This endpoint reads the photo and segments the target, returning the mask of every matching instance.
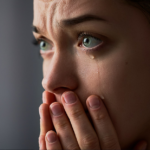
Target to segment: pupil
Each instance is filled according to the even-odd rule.
[[[88,44],[89,43],[89,39],[87,38],[86,38],[83,40],[85,41],[83,42]]]
[[[42,47],[45,47],[46,45],[46,43],[44,41],[42,44]]]

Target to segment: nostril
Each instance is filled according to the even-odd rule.
[[[46,78],[45,77],[42,81],[42,85],[45,90],[52,93],[57,94],[61,94],[67,91],[68,91],[72,90],[66,87],[61,86],[63,87],[59,86],[61,85],[57,86],[56,87],[56,83],[54,87],[52,83],[50,84]]]
[[[60,87],[55,89],[52,91],[56,94],[61,94],[61,96],[64,92],[68,91],[72,90],[71,89],[64,87]]]

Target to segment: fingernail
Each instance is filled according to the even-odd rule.
[[[93,97],[95,98],[90,98],[88,102],[89,102],[89,105],[91,109],[98,109],[100,106],[100,101],[98,97]]]
[[[54,116],[59,116],[63,114],[63,112],[62,107],[58,104],[53,104],[51,105],[50,105],[52,113]]]
[[[46,135],[46,137],[49,143],[53,143],[57,141],[57,137],[55,133],[52,132],[48,132]]]
[[[72,92],[66,92],[63,97],[64,97],[65,102],[68,104],[72,104],[76,102],[77,100],[77,99],[76,95]]]

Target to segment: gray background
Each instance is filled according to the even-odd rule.
[[[31,30],[33,15],[33,0],[0,0],[0,149],[38,149],[39,123],[39,115],[38,108],[42,101],[41,94],[43,90],[41,85],[42,75],[42,58],[39,57],[38,52],[38,47],[33,46],[31,42],[33,38]]]

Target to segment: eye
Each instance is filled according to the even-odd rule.
[[[98,45],[102,43],[102,41],[91,36],[86,36],[88,37],[84,37],[82,43],[83,46],[88,48],[92,48],[97,46]]]
[[[79,46],[82,47],[89,49],[93,49],[97,47],[98,47],[98,46],[103,44],[103,41],[100,39],[96,37],[95,37],[92,35],[88,33],[84,33],[86,32],[80,34],[78,40],[79,38],[80,43],[79,41]]]
[[[52,49],[52,45],[47,42],[43,40],[41,40],[39,41],[40,49],[43,51],[51,50]]]

